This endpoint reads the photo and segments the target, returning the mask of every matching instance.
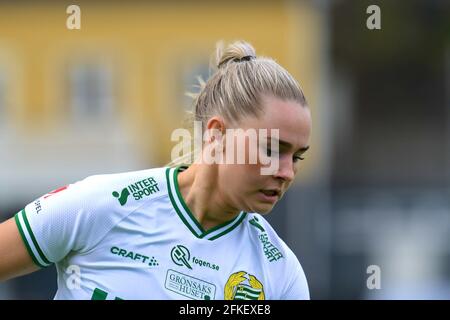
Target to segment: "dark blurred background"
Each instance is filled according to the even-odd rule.
[[[214,4],[204,1],[112,1],[42,2],[20,1],[0,3],[0,221],[9,218],[31,201],[49,191],[92,174],[128,171],[165,165],[170,159],[170,131],[181,126],[184,113],[191,105],[183,93],[192,90],[197,75],[209,77],[208,63],[216,41],[243,39],[253,44],[259,54],[273,57],[299,80],[309,101],[313,117],[313,136],[309,153],[296,183],[268,217],[275,228],[296,253],[306,273],[312,299],[450,299],[450,72],[450,1],[427,0],[399,1],[319,1],[233,1]],[[0,299],[51,299],[57,289],[54,266],[36,273],[0,284]],[[66,7],[75,3],[81,8],[81,30],[66,29]],[[365,23],[371,15],[365,11],[371,4],[380,7],[381,30],[369,30]],[[377,265],[381,271],[381,289],[369,289],[367,267]]]

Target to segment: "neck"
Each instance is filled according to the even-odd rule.
[[[178,183],[180,192],[184,200],[192,213],[205,230],[212,228],[220,224],[231,220],[237,216],[241,211],[228,205],[224,195],[219,188],[218,183],[218,165],[193,164],[187,169],[178,174]]]

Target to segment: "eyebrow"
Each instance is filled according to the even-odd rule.
[[[280,140],[278,140],[279,146],[280,145],[288,148],[292,148],[292,144],[286,141]],[[310,147],[309,145],[307,146],[306,146],[297,150],[295,153],[301,152],[302,153],[306,152]],[[277,141],[276,139],[272,139],[275,141]]]

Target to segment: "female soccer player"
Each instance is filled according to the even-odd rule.
[[[207,147],[222,143],[223,149],[213,149],[225,156],[234,151],[224,141],[230,137],[213,135],[204,143],[200,159],[189,166],[164,167],[110,175],[96,175],[53,191],[30,203],[14,217],[0,225],[0,281],[26,274],[55,263],[58,274],[58,289],[54,299],[309,299],[309,291],[303,270],[295,255],[278,236],[262,215],[268,213],[288,189],[297,173],[302,155],[308,148],[311,128],[311,115],[301,88],[291,75],[271,58],[257,57],[252,46],[239,40],[225,48],[217,46],[217,70],[202,86],[194,101],[195,120],[200,121],[203,129],[225,134],[228,129],[255,130],[269,135],[258,135],[258,150],[267,145],[263,151],[278,164],[264,175],[262,169],[268,169],[268,163],[262,163],[262,156],[254,163],[249,163],[251,135],[246,136],[245,163],[204,162]]]

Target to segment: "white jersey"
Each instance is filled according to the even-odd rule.
[[[15,216],[20,233],[34,262],[43,268],[55,262],[58,275],[58,289],[54,299],[193,299],[206,300],[211,299],[240,300],[253,299],[310,299],[307,282],[302,268],[295,255],[279,237],[264,218],[260,214],[242,212],[233,220],[205,231],[192,214],[184,201],[178,188],[177,173],[186,167],[170,168],[165,167],[125,173],[106,175],[96,175],[54,191],[29,204]]]

